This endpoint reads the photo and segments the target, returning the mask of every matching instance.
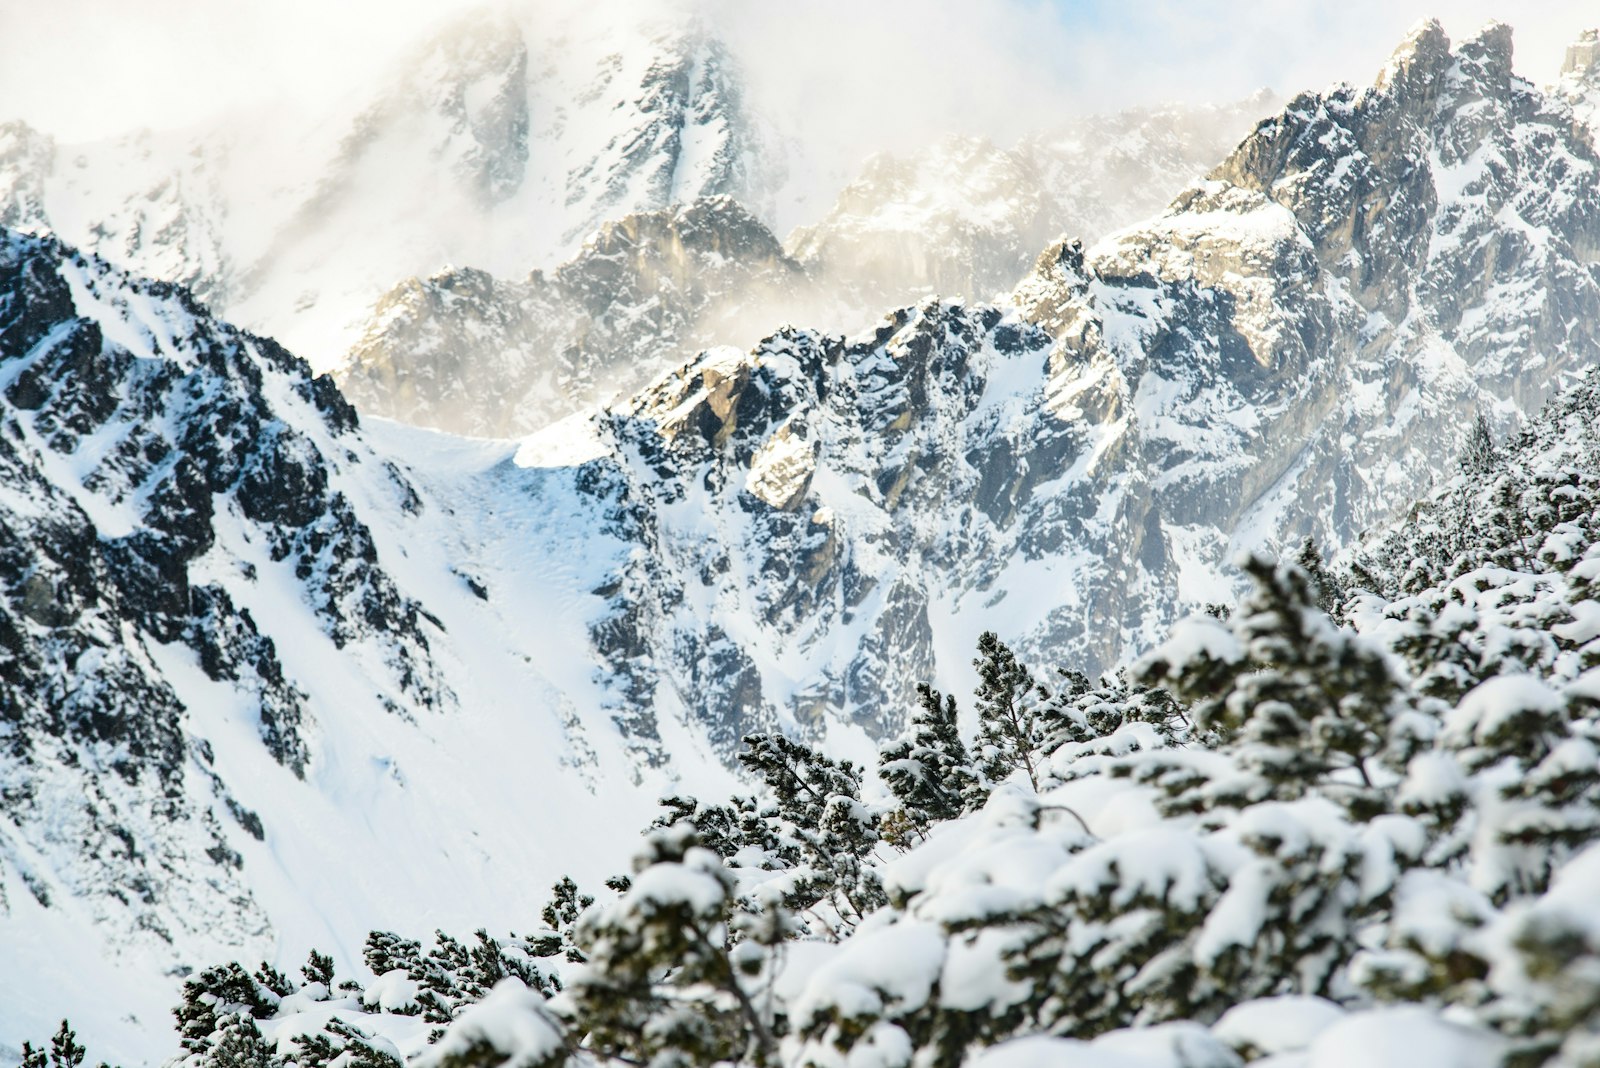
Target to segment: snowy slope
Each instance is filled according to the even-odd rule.
[[[758,737],[742,757],[761,777],[755,800],[734,807],[681,797],[641,839],[628,878],[517,935],[372,934],[355,973],[311,962],[304,974],[210,966],[184,985],[182,1068],[227,1061],[315,1066],[337,1057],[393,1066],[720,1064],[1155,1068],[1403,1065],[1418,1068],[1559,1067],[1588,1064],[1600,1038],[1600,481],[1600,371],[1591,371],[1507,443],[1482,442],[1451,482],[1362,548],[1360,566],[1346,572],[1246,557],[1252,588],[1224,613],[1184,619],[1120,678],[987,674],[979,737],[947,729],[956,703],[926,702],[910,736],[877,754],[881,788],[802,744]]]
[[[353,960],[342,937],[378,916],[399,927],[478,924],[485,908],[508,924],[536,907],[556,875],[580,868],[593,880],[613,870],[628,846],[612,828],[637,825],[673,782],[727,783],[695,731],[663,723],[647,760],[611,721],[594,715],[604,692],[583,624],[605,608],[591,590],[632,548],[582,521],[586,506],[557,472],[519,468],[508,446],[475,445],[396,427],[364,428],[331,384],[273,343],[216,322],[180,289],[137,281],[48,240],[6,234],[0,261],[0,516],[0,681],[0,785],[0,951],[9,978],[0,1036],[8,1045],[53,1023],[65,1002],[129,1061],[162,1054],[181,961],[202,957],[299,958],[314,940]],[[78,988],[117,991],[105,1002],[73,998]]]

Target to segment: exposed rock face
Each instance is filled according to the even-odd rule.
[[[606,220],[716,195],[733,195],[759,212],[770,203],[783,172],[782,147],[747,111],[736,68],[722,43],[693,18],[657,13],[619,25],[551,22],[531,8],[520,16],[490,8],[468,14],[416,48],[367,98],[296,123],[277,116],[229,120],[225,126],[58,147],[16,123],[0,134],[0,192],[8,192],[0,223],[59,234],[67,241],[149,277],[181,283],[220,312],[282,340],[320,366],[332,366],[354,341],[364,314],[398,278],[431,276],[453,260],[505,274],[560,260]]]
[[[1567,49],[1556,91],[1573,109],[1577,115],[1590,129],[1591,143],[1600,143],[1600,29],[1592,29],[1584,32],[1576,42]]]
[[[1591,81],[1600,75],[1600,30],[1592,29],[1584,32],[1574,44],[1568,47],[1561,70],[1562,77],[1574,76],[1580,80]]]
[[[568,242],[585,236],[605,219],[638,210],[685,203],[699,197],[722,196],[735,198],[758,212],[768,212],[782,166],[777,150],[746,111],[736,65],[723,44],[696,23],[687,29],[665,34],[639,81],[636,125],[611,137],[600,152],[569,170],[566,180],[566,203],[585,203],[585,217],[565,234]]]
[[[1600,308],[1600,164],[1566,108],[1511,75],[1508,34],[1495,27],[1453,50],[1435,24],[1408,39],[1372,88],[1298,97],[1158,219],[1084,249],[1064,242],[1047,251],[1015,296],[1022,313],[928,301],[851,340],[786,329],[746,354],[716,349],[600,415],[555,427],[523,450],[549,503],[581,537],[630,548],[591,576],[604,608],[583,624],[610,680],[607,701],[647,763],[663,759],[658,710],[677,710],[728,748],[751,724],[834,712],[879,729],[900,719],[912,685],[935,669],[937,648],[964,650],[985,626],[1075,656],[1087,668],[1110,666],[1179,610],[1226,597],[1228,546],[1311,533],[1336,546],[1413,496],[1452,462],[1462,429],[1479,409],[1504,425],[1548,395],[1564,371],[1595,359]],[[573,266],[513,288],[466,271],[401,291],[389,327],[426,320],[449,328],[418,339],[440,351],[474,338],[493,350],[530,331],[529,317],[566,304],[579,310],[562,328],[576,345],[627,322],[617,311],[707,300],[716,258],[765,261],[780,278],[794,273],[770,238],[728,201],[711,199],[687,210],[638,217],[602,232]],[[364,370],[368,382],[424,380],[376,357]],[[660,318],[649,329],[670,334],[683,320]]]
[[[968,299],[989,299],[1012,288],[1028,269],[1035,251],[1062,235],[1089,241],[1155,213],[1197,175],[1215,166],[1274,102],[1264,93],[1225,107],[1178,107],[1094,116],[1054,130],[1035,133],[1008,150],[981,138],[950,137],[910,157],[875,156],[842,192],[826,217],[791,234],[787,244],[793,255],[861,312],[902,302],[925,293]]]
[[[777,720],[810,724],[841,711],[878,733],[901,721],[912,684],[933,674],[933,599],[943,592],[992,587],[1020,551],[1017,538],[1032,527],[1015,519],[1031,488],[1069,465],[1086,448],[1069,427],[1039,412],[1039,399],[1007,394],[1016,380],[1034,380],[1043,365],[1048,336],[998,309],[932,303],[900,313],[851,341],[800,331],[781,332],[748,353],[713,349],[590,424],[603,453],[572,476],[611,499],[612,521],[642,548],[611,584],[609,610],[592,629],[596,647],[638,705],[686,705],[730,753],[752,725]],[[536,437],[527,448],[535,462],[543,445]],[[557,426],[547,436],[553,441],[572,428]],[[1036,466],[1018,468],[1024,452]]]
[[[484,272],[464,268],[402,283],[385,296],[339,377],[345,392],[364,410],[413,423],[470,435],[507,437],[526,433],[620,391],[630,392],[742,321],[757,322],[765,309],[806,289],[810,280],[759,221],[730,197],[710,197],[679,208],[630,215],[595,232],[578,256],[549,274],[535,272],[522,282],[498,281]]]
[[[1017,298],[1061,339],[1054,360],[1064,367],[1100,366],[1117,378],[1123,406],[1138,413],[1140,449],[1161,493],[1166,522],[1198,538],[1207,529],[1247,541],[1273,531],[1285,542],[1304,532],[1339,545],[1420,492],[1447,467],[1475,409],[1506,426],[1550,396],[1564,373],[1591,364],[1599,353],[1600,172],[1591,145],[1576,135],[1570,111],[1511,74],[1509,29],[1493,26],[1453,51],[1436,22],[1418,28],[1384,69],[1375,88],[1297,97],[1280,117],[1263,123],[1209,179],[1176,201],[1166,216],[1100,244],[1081,257],[1067,249],[1046,257]]]

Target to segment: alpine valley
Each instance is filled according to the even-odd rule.
[[[1009,146],[957,133],[838,175],[827,210],[799,198],[808,159],[781,116],[757,114],[733,49],[703,14],[536,23],[503,10],[446,23],[373,92],[331,108],[292,146],[249,136],[241,122],[71,146],[17,121],[0,127],[0,1059],[44,1067],[32,1045],[68,1017],[95,1056],[130,1065],[471,1068],[562,1064],[1013,1065],[1347,1064],[1401,1032],[1464,1063],[1593,1064],[1600,1043],[1597,752],[1594,369],[1600,362],[1600,43],[1584,35],[1550,88],[1519,77],[1504,24],[1452,42],[1438,21],[1418,24],[1369,85],[1105,115],[1040,129]],[[53,1068],[77,1068],[72,1037],[57,1038]]]

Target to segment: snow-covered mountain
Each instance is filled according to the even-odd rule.
[[[183,1038],[176,1068],[356,1063],[391,1068],[693,1064],[1005,1066],[1071,1064],[1080,1068],[1408,1065],[1430,1068],[1563,1068],[1590,1063],[1600,1032],[1600,483],[1600,367],[1557,396],[1514,440],[1495,444],[1480,424],[1456,477],[1362,549],[1349,569],[1245,557],[1253,589],[1233,604],[1185,620],[1119,679],[1031,673],[992,634],[983,638],[974,742],[962,740],[956,697],[926,693],[908,732],[878,753],[879,790],[858,769],[781,734],[750,737],[739,759],[753,774],[755,796],[728,804],[677,796],[641,838],[630,872],[590,897],[565,880],[533,928],[519,933],[371,932],[355,970],[313,950],[301,969],[198,960],[174,1010]],[[59,1064],[83,1055],[65,1022],[52,1040]]]
[[[950,137],[906,158],[885,154],[874,157],[841,193],[826,217],[796,230],[786,241],[791,253],[832,288],[852,294],[859,309],[903,303],[922,294],[985,301],[1010,290],[1030,266],[1037,250],[1063,235],[1089,242],[1159,211],[1182,187],[1217,164],[1276,102],[1266,91],[1227,106],[1180,106],[1097,115],[1026,137],[1009,150],[977,137]]]
[[[1373,87],[1299,96],[1162,216],[1084,249],[1064,242],[1047,251],[1008,309],[927,301],[852,339],[785,330],[748,353],[713,350],[626,403],[589,419],[591,483],[615,494],[642,551],[613,589],[613,619],[596,630],[596,645],[641,693],[689,693],[708,722],[806,721],[829,708],[879,730],[911,704],[911,687],[990,629],[1063,651],[1091,670],[1113,666],[1181,611],[1230,597],[1227,563],[1236,547],[1294,543],[1307,532],[1336,549],[1449,471],[1476,412],[1504,428],[1600,355],[1600,161],[1565,106],[1511,75],[1509,31],[1496,25],[1452,50],[1439,25],[1428,23],[1398,50]],[[569,447],[575,423],[530,440]]]
[[[662,5],[623,14],[594,11],[557,20],[541,6],[490,6],[445,23],[372,88],[296,122],[277,116],[228,116],[206,129],[131,136],[89,145],[62,145],[16,121],[0,128],[0,190],[7,190],[6,225],[55,232],[68,242],[149,277],[186,284],[220,312],[283,341],[322,368],[335,363],[356,339],[364,313],[397,281],[463,263],[511,277],[563,258],[603,221],[713,195],[732,195],[759,212],[769,206],[784,172],[784,144],[744,106],[738,73],[725,47],[700,20]]]
[[[7,234],[0,257],[1,674],[0,959],[24,962],[32,980],[0,1019],[0,1039],[46,1034],[67,990],[120,990],[73,1016],[134,1050],[170,999],[179,961],[260,956],[288,965],[315,942],[354,964],[352,938],[373,927],[513,925],[561,870],[593,879],[612,870],[655,793],[687,779],[712,796],[741,733],[762,726],[826,735],[847,746],[900,725],[920,680],[958,691],[977,632],[990,629],[1090,671],[1155,640],[1178,611],[1230,598],[1229,549],[1315,534],[1339,546],[1450,468],[1476,412],[1504,427],[1600,356],[1600,158],[1569,104],[1512,75],[1509,32],[1495,25],[1455,47],[1430,23],[1408,38],[1371,87],[1299,96],[1158,217],[1095,242],[1050,247],[1007,305],[924,300],[853,336],[785,327],[749,350],[712,349],[600,412],[572,417],[519,444],[468,441],[357,416],[334,387],[278,345],[219,322],[178,287],[140,281],[51,239]],[[32,159],[49,148],[15,132],[7,152]]]
[[[792,232],[783,249],[757,218],[728,198],[628,217],[602,227],[571,262],[516,283],[465,269],[402,282],[383,297],[337,377],[361,410],[455,432],[502,435],[529,432],[618,392],[630,392],[711,344],[747,346],[777,324],[788,322],[834,330],[854,330],[882,312],[929,294],[986,298],[1008,290],[1025,274],[1040,248],[1064,233],[1089,239],[1150,214],[1225,155],[1270,103],[1265,93],[1226,108],[1187,107],[1093,117],[1047,135],[1034,135],[1009,152],[979,138],[950,137],[909,160],[879,155],[842,193],[825,219]]]
[[[1510,29],[1494,24],[1453,50],[1436,22],[1420,27],[1394,55],[1373,88],[1301,95],[1276,119],[1263,123],[1210,178],[1177,200],[1167,214],[1082,252],[1065,245],[1046,255],[1017,298],[1061,340],[1053,358],[1065,384],[1091,382],[1108,421],[1127,417],[1173,553],[1219,558],[1216,531],[1246,541],[1310,533],[1338,545],[1414,495],[1445,467],[1475,408],[1505,427],[1596,358],[1600,182],[1593,146],[1566,106],[1512,75]]]

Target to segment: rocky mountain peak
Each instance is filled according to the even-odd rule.
[[[1502,96],[1509,91],[1513,78],[1513,30],[1510,25],[1496,21],[1489,21],[1473,36],[1459,45],[1456,50],[1456,57],[1465,78],[1480,86],[1493,89],[1495,95]]]
[[[1486,212],[1509,206],[1540,222],[1553,213],[1562,216],[1558,231],[1580,250],[1594,248],[1596,223],[1565,201],[1536,197],[1528,190],[1550,179],[1550,159],[1572,160],[1563,177],[1581,203],[1596,195],[1593,148],[1574,138],[1570,112],[1510,73],[1510,31],[1494,23],[1455,50],[1432,22],[1414,32],[1379,77],[1376,91],[1340,87],[1325,94],[1302,94],[1278,117],[1263,123],[1210,178],[1259,193],[1291,211],[1328,269],[1346,279],[1357,302],[1397,323],[1404,318],[1418,274],[1441,247],[1432,219],[1449,231],[1492,223]],[[1538,258],[1540,250],[1530,247],[1518,253]]]
[[[880,153],[869,159],[822,219],[791,232],[785,245],[836,299],[856,313],[850,328],[887,308],[931,294],[985,300],[1012,288],[1027,270],[1036,251],[1062,236],[1088,241],[1153,213],[1195,175],[1220,161],[1274,100],[1261,93],[1228,105],[1136,109],[1088,117],[1034,131],[1009,148],[977,135],[950,135],[907,155]]]
[[[1131,412],[1162,495],[1157,504],[1177,545],[1202,522],[1233,531],[1278,528],[1290,510],[1325,544],[1337,544],[1383,516],[1382,508],[1426,488],[1429,468],[1370,456],[1393,447],[1448,456],[1472,411],[1530,410],[1554,388],[1548,366],[1582,367],[1599,348],[1600,289],[1592,269],[1600,233],[1600,160],[1564,105],[1509,74],[1510,33],[1495,24],[1453,50],[1436,23],[1415,30],[1370,90],[1345,87],[1299,97],[1256,129],[1221,167],[1173,202],[1165,215],[1096,243],[1078,256],[1065,244],[1046,256],[1015,296],[1030,318],[1057,336],[1050,365],[1079,410],[1083,382],[1109,383],[1123,398],[1107,412]],[[1225,518],[1215,510],[1224,499],[1245,506]],[[1239,467],[1240,455],[1274,459]]]
[[[1417,23],[1391,55],[1376,79],[1376,88],[1409,97],[1422,97],[1431,93],[1451,64],[1450,40],[1439,20],[1430,17]]]
[[[491,5],[442,23],[357,95],[330,99],[308,115],[226,116],[196,129],[68,146],[52,154],[47,141],[17,125],[0,134],[0,223],[59,232],[62,239],[149,277],[183,284],[228,318],[278,339],[323,367],[331,366],[355,342],[365,311],[401,278],[430,276],[448,262],[471,263],[505,278],[570,257],[604,221],[717,194],[737,197],[758,213],[773,202],[785,171],[784,144],[747,105],[735,57],[710,27],[682,14],[623,19],[516,3]]]
[[[1591,29],[1586,31],[1567,49],[1561,75],[1555,88],[1556,94],[1570,106],[1579,122],[1584,126],[1591,144],[1600,144],[1600,29]]]
[[[1600,85],[1600,29],[1590,29],[1582,32],[1577,40],[1567,48],[1561,71],[1563,76],[1572,76],[1579,80]]]
[[[590,200],[591,219],[568,230],[567,240],[582,238],[599,218],[635,207],[661,207],[706,196],[729,195],[761,208],[769,204],[780,167],[753,118],[745,112],[743,84],[736,61],[719,38],[694,20],[655,28],[652,58],[639,80],[631,106],[638,111],[638,123],[614,137],[588,161],[568,173],[569,202],[577,196]]]
[[[455,21],[416,48],[397,68],[406,72],[402,80],[358,118],[344,140],[340,166],[354,168],[398,128],[424,113],[439,120],[435,141],[428,149],[436,159],[447,160],[454,174],[483,206],[489,207],[512,196],[523,182],[528,162],[529,104],[527,89],[530,50],[517,24],[505,13],[482,8]]]
[[[669,273],[676,285],[693,285],[692,272],[705,266],[704,257],[715,255],[748,263],[761,262],[775,263],[787,259],[778,238],[740,202],[729,195],[714,195],[659,211],[634,213],[604,224],[585,242],[584,255],[559,267],[556,273],[575,282],[585,274],[596,280],[607,276],[616,279],[630,261],[638,267],[647,260]]]

